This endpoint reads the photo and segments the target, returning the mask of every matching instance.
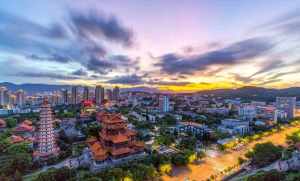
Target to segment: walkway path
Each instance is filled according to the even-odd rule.
[[[254,145],[258,143],[271,142],[275,144],[275,145],[279,145],[286,146],[286,135],[291,133],[300,129],[300,125],[292,126],[285,128],[279,132],[268,136],[263,137],[263,138],[257,141],[254,141],[243,147],[241,150],[223,154],[212,157],[208,156],[203,159],[203,163],[197,165],[191,164],[186,167],[174,167],[174,171],[172,176],[168,176],[166,175],[161,178],[165,181],[182,181],[188,178],[190,181],[195,180],[199,181],[208,179],[212,175],[220,174],[220,172],[227,168],[238,164],[238,157],[244,156],[244,154],[254,147]]]

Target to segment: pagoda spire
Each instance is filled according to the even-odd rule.
[[[52,110],[50,104],[49,104],[47,99],[44,99],[42,106],[41,104],[40,115],[40,120],[38,124],[37,134],[36,135],[37,139],[36,140],[38,144],[37,147],[36,151],[34,152],[34,156],[39,157],[45,157],[57,155],[59,151],[59,148],[56,143],[56,139],[55,137],[53,124],[54,120],[53,119]]]

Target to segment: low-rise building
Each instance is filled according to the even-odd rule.
[[[273,120],[274,122],[274,118],[275,110],[276,110],[275,106],[271,105],[266,105],[268,106],[256,106],[256,118],[264,120]]]
[[[192,133],[194,135],[203,136],[201,137],[208,136],[212,133],[212,130],[208,128],[208,126],[203,124],[199,124],[194,122],[179,122],[175,127],[171,127],[171,130],[180,133]]]
[[[206,108],[206,112],[211,114],[215,114],[224,115],[225,116],[229,114],[229,109],[224,107],[220,107],[222,108]]]
[[[13,131],[15,134],[20,135],[27,137],[28,137],[32,136],[35,129],[33,126],[31,121],[27,120],[23,121],[22,123],[18,124],[16,128]]]
[[[148,119],[146,117],[142,115],[137,113],[138,112],[132,111],[134,112],[130,112],[129,115],[134,116],[138,121],[143,122],[141,121],[145,121]]]
[[[238,112],[239,116],[241,120],[245,120],[252,121],[256,116],[256,110],[255,106],[254,106],[250,104],[243,104],[239,107]]]
[[[151,114],[147,114],[147,120],[152,123],[155,123],[156,121],[156,116]]]
[[[282,121],[286,121],[288,118],[288,116],[286,112],[285,111],[276,109],[274,112],[274,116],[273,121],[275,122]]]
[[[221,125],[219,127],[218,125],[218,130],[222,132],[231,134],[232,135],[238,134],[241,135],[245,135],[249,133],[250,131],[249,121],[243,121],[236,119],[225,119],[221,121]]]
[[[176,120],[177,121],[182,121],[182,115],[178,114],[172,114],[172,115]]]

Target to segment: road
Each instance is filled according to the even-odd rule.
[[[269,141],[275,144],[275,145],[279,145],[286,146],[286,135],[291,133],[300,129],[299,123],[297,126],[292,126],[285,128],[279,132],[262,138],[260,140],[254,141],[245,146],[239,151],[233,151],[229,153],[220,154],[213,157],[211,156],[207,156],[203,159],[203,163],[197,165],[191,164],[185,167],[175,167],[172,176],[165,175],[161,177],[165,181],[183,181],[188,180],[192,181],[194,180],[199,181],[208,179],[212,175],[216,175],[228,168],[238,164],[238,157],[244,156],[244,154],[252,148],[258,143],[269,142]],[[222,178],[218,178],[219,181]]]
[[[231,181],[240,181],[249,176],[254,175],[258,172],[263,171],[269,171],[277,168],[278,162],[279,161],[275,161],[275,162],[270,165],[269,165],[265,167],[253,170],[245,171],[235,176]]]

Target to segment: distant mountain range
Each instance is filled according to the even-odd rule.
[[[30,94],[34,94],[40,92],[45,92],[58,91],[62,89],[70,89],[71,87],[71,85],[60,85],[42,84],[33,84],[29,83],[23,84],[16,84],[8,82],[2,82],[4,83],[0,83],[0,87],[3,86],[14,92],[20,89],[24,90],[26,93]],[[156,93],[160,91],[156,89],[148,87],[135,87],[131,88],[124,88],[120,90],[126,92],[130,91],[135,92],[141,92]]]
[[[244,99],[254,100],[269,101],[275,101],[275,98],[279,96],[290,96],[297,97],[298,100],[300,97],[300,87],[294,87],[282,89],[271,89],[259,87],[245,86],[247,87],[243,87],[235,89],[223,89],[211,90],[201,91],[197,92],[201,95],[208,94],[214,94],[215,96],[219,96],[225,98],[234,98],[238,97]]]
[[[21,89],[28,93],[29,94],[33,94],[39,92],[53,91],[60,90],[65,88],[69,88],[72,86],[68,85],[59,85],[41,84],[33,84],[29,83],[23,84],[16,84],[8,82],[2,82],[4,83],[0,83],[0,86],[3,86],[7,88],[11,91],[16,91],[20,89]]]
[[[121,91],[126,92],[142,92],[153,93],[157,93],[161,92],[159,90],[155,88],[147,87],[141,86],[143,87],[138,87],[126,88],[122,88]]]
[[[270,89],[259,87],[255,87],[247,86],[242,88],[232,89],[225,89],[209,90],[205,90],[197,92],[198,94],[203,95],[214,94],[212,95],[228,98],[234,98],[239,97],[244,99],[255,100],[274,101],[276,96],[295,96],[300,99],[300,87],[294,87],[283,89]],[[22,89],[29,94],[33,94],[39,92],[53,91],[57,91],[63,89],[70,89],[72,85],[61,85],[39,84],[17,84],[6,82],[2,82],[4,83],[0,83],[0,86],[6,86],[9,90],[13,91],[17,91],[18,89]],[[124,88],[120,91],[127,92],[129,91],[134,92],[140,92],[157,93],[161,92],[158,89],[149,87],[134,87],[132,88]]]

